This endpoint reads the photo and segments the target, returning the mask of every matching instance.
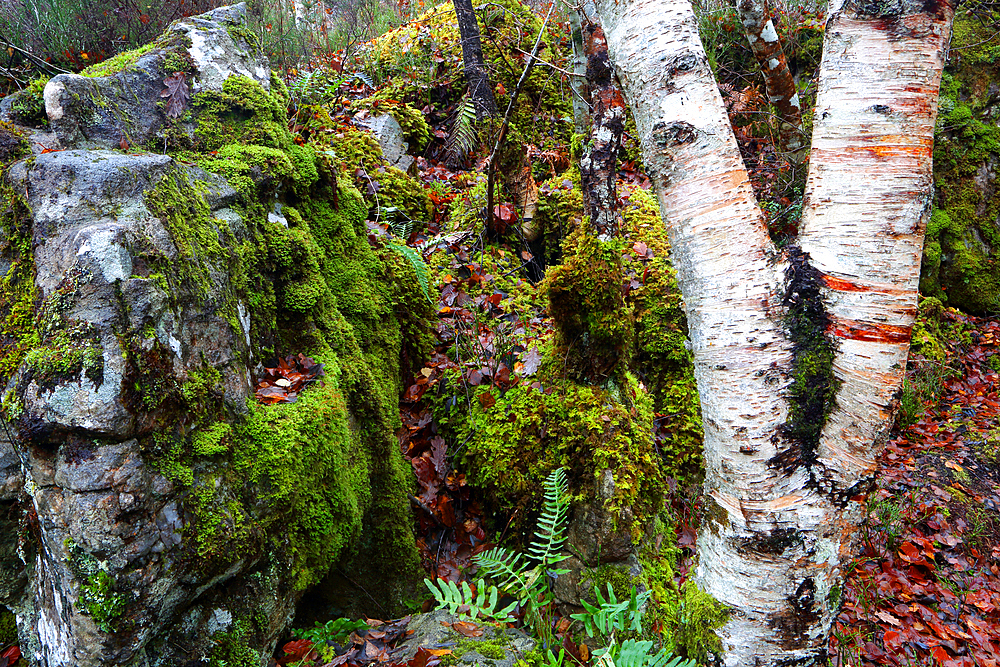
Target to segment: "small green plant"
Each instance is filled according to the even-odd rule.
[[[352,632],[370,627],[365,621],[359,620],[355,621],[350,619],[341,617],[322,624],[317,621],[312,628],[292,629],[292,635],[297,639],[306,639],[317,645],[324,646],[331,643],[342,645],[346,642]]]
[[[551,645],[553,638],[550,616],[550,610],[553,597],[549,581],[569,571],[554,566],[569,556],[559,553],[565,540],[565,526],[569,505],[565,471],[560,467],[549,474],[544,484],[545,493],[542,510],[535,533],[536,539],[531,542],[527,556],[498,546],[478,556],[473,560],[494,583],[487,585],[480,579],[475,592],[465,581],[460,589],[452,582],[435,582],[425,579],[425,583],[439,604],[470,618],[478,617],[501,621],[507,620],[516,605],[525,611],[524,619],[545,646]],[[497,599],[503,595],[513,596],[515,602],[499,610]]]
[[[570,616],[582,623],[589,637],[598,637],[605,646],[593,652],[596,664],[607,667],[696,667],[696,661],[675,656],[665,647],[653,653],[654,641],[631,638],[620,640],[620,634],[636,634],[641,632],[643,611],[652,591],[637,592],[635,587],[631,586],[629,599],[618,601],[610,582],[607,586],[608,597],[604,599],[598,586],[594,589],[598,604],[593,606],[584,600],[580,601],[586,612]]]

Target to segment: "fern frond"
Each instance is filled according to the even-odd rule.
[[[498,588],[512,595],[522,602],[532,599],[537,595],[534,586],[538,579],[538,572],[529,570],[521,559],[521,554],[509,552],[500,546],[473,557],[474,562],[484,570],[485,574],[495,581]]]
[[[461,99],[456,107],[451,119],[451,128],[445,146],[448,162],[454,164],[463,161],[469,153],[475,149],[479,140],[475,125],[476,119],[476,110],[470,95],[466,93]]]
[[[498,609],[499,592],[496,586],[486,586],[483,579],[478,579],[475,593],[466,581],[461,582],[460,588],[455,582],[448,580],[441,580],[433,581],[424,578],[425,584],[441,607],[447,607],[450,613],[459,615],[474,620],[479,617],[497,621],[505,621],[511,619],[511,614],[517,603],[512,603],[502,609]]]
[[[544,484],[545,493],[542,510],[535,534],[537,540],[532,541],[528,550],[531,557],[539,562],[543,568],[564,560],[569,556],[558,554],[566,538],[565,529],[569,506],[566,476],[563,468],[558,468],[550,473]]]
[[[427,265],[418,251],[410,246],[400,243],[390,243],[387,245],[407,260],[413,268],[421,288],[426,298],[432,303],[429,292],[429,279],[430,273]]]
[[[654,642],[647,640],[637,640],[629,639],[622,642],[617,651],[614,660],[615,667],[697,667],[696,661],[673,656],[670,651],[663,649],[654,654],[650,653]]]

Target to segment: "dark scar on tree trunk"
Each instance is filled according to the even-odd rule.
[[[778,664],[787,665],[824,664],[815,662],[820,653],[825,653],[825,645],[816,647],[817,640],[809,638],[809,630],[814,626],[818,616],[816,609],[816,587],[813,578],[808,577],[800,583],[793,594],[787,597],[788,608],[771,616],[768,624],[777,634],[784,649],[789,650],[808,648],[812,645],[817,648],[817,656],[800,656]]]
[[[832,323],[822,298],[823,274],[809,263],[809,255],[794,245],[787,250],[789,264],[785,275],[786,289],[782,304],[785,310],[783,325],[792,344],[792,381],[787,390],[789,412],[787,420],[782,429],[782,439],[790,446],[769,461],[770,465],[788,472],[803,466],[810,468],[815,464],[820,436],[827,417],[834,408],[838,383],[833,373],[833,364],[836,348],[836,340],[826,335]]]

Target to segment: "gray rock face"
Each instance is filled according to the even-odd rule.
[[[380,145],[384,157],[390,166],[394,166],[404,172],[408,171],[414,162],[414,158],[407,154],[408,144],[404,141],[402,126],[389,114],[383,114],[375,116],[357,114],[354,119],[355,124],[371,131],[375,136]]]
[[[468,637],[456,631],[451,625],[460,619],[444,610],[438,610],[413,617],[406,629],[413,632],[405,641],[405,650],[401,652],[397,660],[404,663],[411,659],[419,648],[437,649],[449,648],[459,665],[478,665],[487,664],[496,667],[511,667],[534,650],[536,642],[519,630],[511,629],[500,630],[488,624],[480,624],[484,634],[478,637]]]
[[[267,91],[270,85],[270,69],[265,57],[242,36],[246,5],[242,3],[176,22],[149,50],[119,72],[109,76],[91,77],[72,74],[57,75],[49,81],[44,90],[45,107],[52,128],[64,147],[117,149],[123,146],[144,146],[162,137],[162,131],[168,120],[163,107],[166,76],[172,75],[177,67],[189,59],[192,72],[185,80],[192,96],[204,90],[221,90],[225,79],[234,74],[257,80]]]
[[[328,423],[301,426],[325,446],[312,454],[323,490],[295,488],[295,476],[281,490],[251,455],[267,451],[281,466],[281,450],[267,438],[280,425],[297,437],[297,412],[265,411],[266,427],[251,434],[255,375],[265,355],[292,352],[291,345],[326,344],[306,306],[284,311],[278,276],[290,277],[320,292],[332,289],[318,273],[306,282],[297,263],[317,246],[303,221],[303,205],[321,206],[336,195],[327,183],[298,185],[297,213],[282,227],[252,213],[255,205],[279,208],[293,182],[259,171],[251,175],[257,194],[238,194],[224,179],[163,154],[119,150],[123,137],[130,147],[159,141],[165,127],[186,132],[183,118],[168,120],[159,104],[170,64],[187,63],[191,93],[220,90],[228,76],[247,77],[269,89],[268,62],[242,38],[243,4],[177,22],[146,53],[111,77],[65,76],[54,77],[45,90],[46,112],[63,148],[12,164],[0,178],[0,277],[0,322],[9,322],[15,306],[25,309],[23,330],[3,329],[0,360],[17,359],[4,373],[0,433],[0,603],[17,615],[22,652],[32,664],[47,667],[197,665],[211,657],[246,665],[252,650],[263,667],[305,587],[321,578],[335,559],[376,569],[380,552],[404,565],[412,545],[396,443],[387,417],[369,409],[382,398],[347,318],[331,306],[324,314],[334,326],[336,353],[356,376],[356,385],[338,384],[341,372],[332,368],[316,403]],[[361,241],[342,254],[376,269],[356,274],[361,281],[387,280],[377,257],[357,229],[364,229],[364,207],[355,204],[350,217],[333,207],[344,236]],[[290,512],[273,497],[290,489],[307,491],[315,513],[318,536],[289,534]],[[283,101],[240,78],[270,104],[268,121],[280,129]],[[270,242],[294,257],[278,274]],[[273,152],[293,144],[287,132],[268,145]],[[305,161],[312,154],[303,146],[297,155]],[[279,316],[293,321],[280,331]],[[376,312],[373,328],[387,318]]]
[[[208,361],[221,372],[224,401],[230,411],[240,413],[252,392],[247,368],[250,358],[246,331],[238,330],[218,312],[216,300],[182,299],[184,311],[157,280],[137,275],[145,258],[155,255],[168,262],[182,261],[170,234],[146,206],[143,196],[172,170],[182,170],[193,185],[210,193],[220,223],[237,216],[228,207],[236,194],[217,176],[176,164],[167,156],[77,150],[51,153],[12,166],[7,176],[14,189],[25,193],[33,216],[32,232],[42,317],[51,318],[54,328],[72,326],[86,333],[73,344],[93,347],[101,372],[97,378],[84,367],[74,374],[50,377],[27,361],[12,382],[20,402],[18,422],[24,466],[8,439],[0,437],[0,469],[5,499],[24,489],[37,516],[39,541],[32,555],[35,573],[25,606],[32,608],[23,625],[34,627],[35,643],[24,651],[42,666],[158,664],[155,642],[166,634],[208,652],[212,639],[205,625],[210,620],[223,631],[217,617],[227,594],[225,584],[256,571],[259,585],[274,592],[271,604],[276,629],[287,619],[296,594],[277,590],[281,578],[261,573],[262,563],[237,562],[227,571],[206,577],[183,562],[179,546],[186,526],[176,485],[149,467],[136,437],[150,429],[126,402],[133,382],[127,357],[141,351],[123,349],[123,332],[147,330],[147,348],[169,351],[168,371],[181,380]],[[130,620],[127,641],[109,647],[105,640],[112,616],[128,607]],[[0,583],[0,596],[28,580],[23,567],[19,579]],[[114,591],[100,588],[103,577],[114,582]],[[217,281],[226,281],[220,266]]]

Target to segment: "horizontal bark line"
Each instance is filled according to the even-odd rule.
[[[862,341],[895,344],[909,343],[912,326],[903,326],[871,322],[865,322],[854,320],[838,320],[833,322],[827,330],[828,333],[838,338]]]

